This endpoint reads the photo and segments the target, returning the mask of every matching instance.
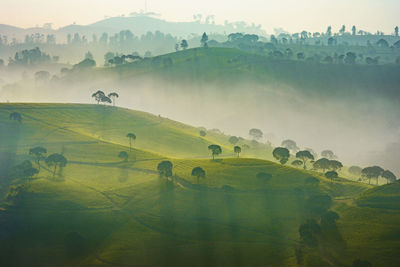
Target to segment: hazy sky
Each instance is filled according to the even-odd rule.
[[[147,0],[148,10],[160,13],[162,18],[174,21],[193,21],[193,14],[216,15],[216,24],[222,24],[225,20],[234,21],[242,20],[262,25],[265,30],[271,32],[273,28],[281,27],[290,31],[299,31],[305,29],[312,31],[325,31],[327,25],[332,25],[336,31],[341,24],[346,24],[349,28],[355,24],[360,28],[372,32],[378,29],[391,34],[395,25],[400,25],[400,0],[246,0]],[[0,0],[0,24],[9,24],[22,27],[29,27],[39,25],[48,22],[53,22],[56,28],[75,23],[79,24],[88,24],[102,19],[106,16],[115,16],[145,9],[145,0]]]

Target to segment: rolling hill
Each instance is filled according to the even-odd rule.
[[[64,104],[0,104],[0,150],[2,158],[1,175],[2,200],[0,207],[0,265],[7,266],[187,266],[195,263],[200,266],[220,265],[255,266],[350,266],[353,260],[360,258],[382,266],[397,266],[391,257],[398,252],[398,240],[385,242],[386,236],[400,229],[396,224],[387,227],[388,220],[394,222],[400,215],[397,211],[375,208],[373,213],[366,212],[372,208],[357,206],[354,200],[359,194],[368,194],[370,186],[342,179],[332,182],[314,172],[305,171],[254,158],[246,151],[243,158],[233,158],[225,135],[208,131],[206,137],[199,137],[197,128],[146,113],[107,106]],[[48,148],[48,153],[62,153],[68,160],[67,166],[53,177],[51,168],[42,162],[40,173],[31,178],[10,177],[12,167],[25,159],[30,159],[28,149],[38,145]],[[299,227],[312,219],[316,220],[322,231],[314,237],[318,240],[316,248],[306,237],[299,237]],[[173,177],[169,180],[158,177],[157,164],[165,159],[173,163]],[[209,159],[207,147],[210,143],[220,144],[226,152],[214,161]],[[198,180],[190,174],[195,166],[201,166],[206,172],[206,178]],[[339,218],[336,223],[324,223],[327,210],[337,211]],[[126,133],[132,131],[138,136],[131,152]],[[22,113],[22,123],[8,119],[11,112]],[[119,151],[126,151],[130,157],[126,162],[117,157]],[[369,239],[359,239],[360,235],[367,232]]]

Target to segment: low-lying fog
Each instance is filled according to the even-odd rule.
[[[196,126],[203,126],[209,129],[217,128],[229,135],[236,135],[248,138],[249,128],[260,128],[264,133],[264,142],[270,141],[274,146],[278,146],[285,139],[294,139],[300,148],[312,148],[318,152],[330,148],[347,165],[358,165],[363,166],[375,164],[394,171],[400,176],[400,107],[392,100],[374,97],[354,97],[341,99],[325,97],[306,97],[297,90],[279,85],[265,85],[244,83],[222,87],[210,84],[199,86],[174,82],[167,82],[149,78],[121,82],[94,79],[91,81],[74,85],[34,82],[29,79],[16,85],[3,85],[0,92],[0,102],[52,102],[95,103],[90,94],[99,89],[107,93],[117,91],[121,97],[117,101],[118,106],[145,111]]]

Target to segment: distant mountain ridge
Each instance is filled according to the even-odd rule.
[[[26,34],[40,33],[45,34],[54,34],[58,37],[65,37],[65,35],[78,33],[90,37],[94,34],[98,35],[103,33],[114,34],[124,30],[129,30],[136,35],[141,35],[150,32],[160,31],[166,34],[170,34],[174,36],[185,38],[194,35],[198,35],[204,32],[222,34],[229,34],[233,32],[243,32],[261,35],[266,35],[266,32],[260,26],[248,25],[242,22],[234,23],[227,23],[224,25],[220,25],[213,23],[202,23],[198,21],[186,22],[171,22],[161,19],[142,15],[127,17],[113,17],[104,19],[88,25],[78,25],[74,24],[63,27],[56,30],[39,27],[27,28],[26,29],[3,24],[0,24],[0,35],[7,35],[9,40],[16,38],[21,41]]]

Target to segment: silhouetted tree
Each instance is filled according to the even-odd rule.
[[[133,133],[128,133],[126,137],[129,138],[130,152],[132,149],[132,141],[135,141],[136,139],[136,135]]]
[[[235,146],[234,149],[235,154],[236,152],[238,159],[241,152],[241,147],[239,146]]]
[[[328,26],[326,33],[326,34],[328,37],[332,36],[332,27],[330,26]]]
[[[196,177],[197,179],[197,183],[199,183],[199,179],[201,178],[205,178],[206,174],[206,172],[200,167],[197,167],[193,168],[192,172],[192,176]]]
[[[392,183],[396,181],[397,179],[397,178],[391,171],[387,170],[385,170],[382,174],[381,176],[387,180],[387,183]]]
[[[119,98],[119,95],[117,93],[113,92],[109,94],[108,93],[108,97],[112,99],[113,103],[114,107],[115,106],[116,98]]]
[[[356,27],[357,26],[353,25],[352,30],[352,34],[354,37],[357,33]]]
[[[336,160],[329,160],[329,169],[336,171],[342,169],[340,168],[344,168],[343,167],[342,163]]]
[[[207,131],[201,130],[200,129],[199,134],[200,136],[205,137],[207,133],[205,132]]]
[[[344,34],[346,30],[346,26],[344,24],[339,31],[340,34],[343,35],[344,35]]]
[[[277,160],[282,164],[286,164],[289,159],[290,155],[290,153],[288,149],[283,147],[278,147],[273,150],[273,157]]]
[[[129,156],[127,152],[125,151],[121,151],[120,153],[119,151],[118,157],[122,159],[123,161],[127,161]]]
[[[95,102],[96,100],[98,105],[100,103],[103,96],[105,96],[104,92],[100,90],[99,90],[91,95],[93,96],[91,97],[95,98]]]
[[[21,163],[17,165],[13,168],[11,169],[11,173],[10,173],[13,178],[31,178],[35,175],[39,173],[39,171],[35,168],[33,167],[31,162],[28,160],[26,160]]]
[[[209,47],[208,46],[207,41],[208,43],[208,37],[206,33],[204,32],[201,39],[201,45],[205,48]]]
[[[208,145],[208,149],[212,152],[212,156],[213,160],[216,158],[214,157],[222,153],[222,148],[218,145],[213,144],[209,146]]]
[[[332,180],[338,178],[338,173],[335,171],[328,171],[330,172],[326,172],[325,175],[326,178],[331,179],[331,181],[334,181]]]
[[[326,170],[329,169],[330,165],[329,166],[330,162],[331,161],[326,158],[322,158],[320,159],[319,159],[313,163],[313,165],[314,169],[318,170],[322,170],[322,171],[324,174]]]
[[[395,30],[394,32],[396,37],[400,36],[399,35],[399,27],[397,26],[396,25]]]
[[[377,166],[370,166],[372,167],[367,167],[362,170],[361,174],[363,178],[368,179],[370,185],[371,178],[375,178],[376,179],[376,183],[378,184],[378,180],[379,176],[381,176],[384,171],[381,167]]]
[[[296,153],[296,158],[298,158],[302,160],[303,162],[303,168],[306,169],[306,163],[310,160],[314,160],[314,157],[309,151],[305,150],[304,151],[300,151]]]
[[[54,166],[53,177],[54,175],[55,177],[57,168],[58,166],[60,170],[67,165],[67,160],[63,155],[55,153],[56,154],[52,154],[45,159],[46,164],[50,167]]]
[[[14,112],[10,114],[9,117],[10,120],[14,120],[19,122],[20,124],[22,121],[22,116],[21,114],[17,112]]]
[[[183,39],[185,40],[182,40],[180,45],[183,50],[186,50],[188,47],[189,46],[187,40]]]
[[[170,161],[163,161],[158,164],[157,169],[161,178],[162,177],[168,178],[172,177],[172,173],[173,165]]]
[[[34,156],[36,164],[37,164],[38,168],[39,172],[40,170],[40,162],[41,160],[45,160],[45,154],[47,153],[47,149],[39,146],[30,149],[29,152],[30,155]]]
[[[103,103],[104,103],[104,105],[107,103],[111,104],[112,102],[110,98],[104,95],[102,96],[100,101]]]
[[[249,135],[255,139],[258,140],[262,138],[263,137],[263,133],[260,129],[256,129],[254,128],[249,130]]]

